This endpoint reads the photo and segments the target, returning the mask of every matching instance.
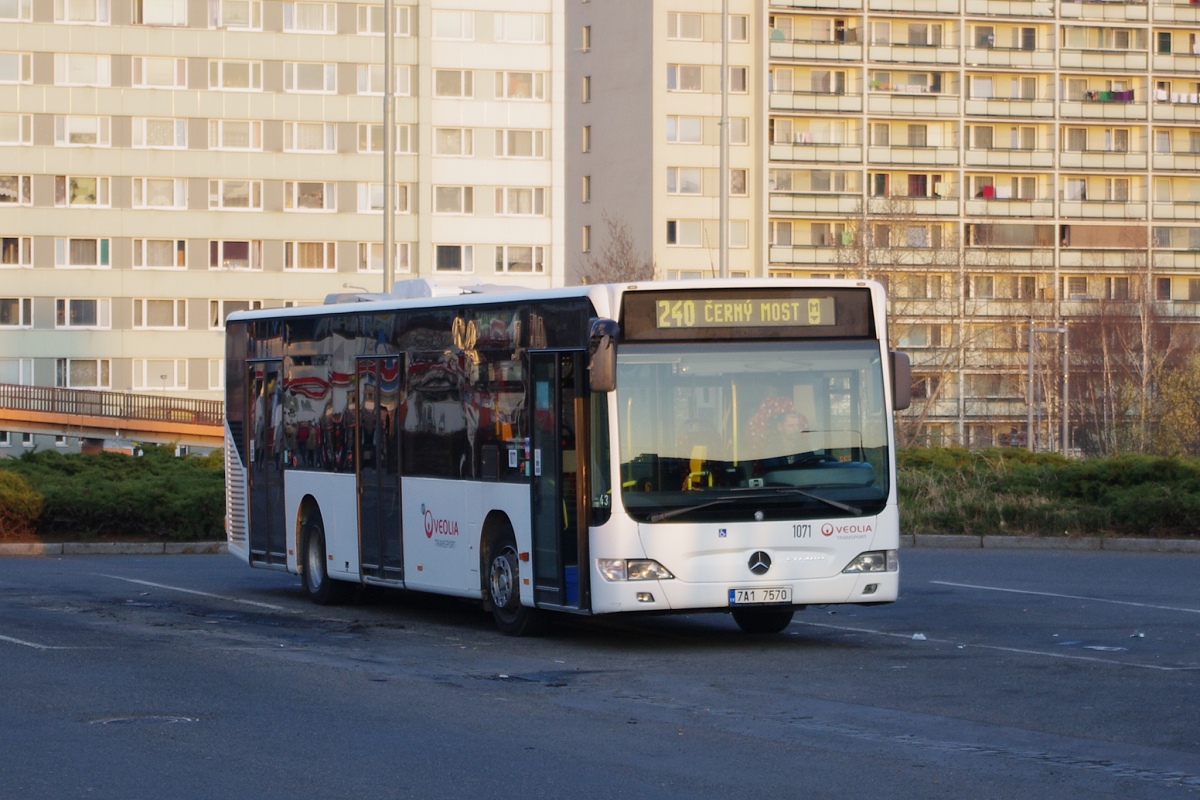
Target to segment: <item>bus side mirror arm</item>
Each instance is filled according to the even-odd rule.
[[[908,354],[895,351],[889,353],[891,369],[893,400],[893,409],[897,411],[906,409],[911,405],[912,387],[911,363]]]
[[[589,359],[588,372],[590,389],[594,392],[612,392],[615,388],[616,350],[616,341],[619,331],[617,323],[612,319],[595,318],[590,321],[589,340]]]

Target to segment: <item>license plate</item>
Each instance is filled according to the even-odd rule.
[[[730,588],[728,596],[729,605],[774,604],[791,604],[791,587],[757,587],[755,588]]]

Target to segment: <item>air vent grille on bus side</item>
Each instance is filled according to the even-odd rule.
[[[248,542],[248,522],[245,486],[245,473],[242,467],[234,444],[241,431],[241,423],[230,423],[226,430],[225,453],[225,470],[226,504],[228,519],[227,537],[230,545],[240,549],[246,549]]]

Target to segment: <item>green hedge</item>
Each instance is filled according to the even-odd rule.
[[[23,476],[7,470],[0,470],[0,540],[25,538],[34,535],[44,506],[44,499]]]
[[[1135,456],[1071,461],[1055,454],[1035,454],[1015,449],[972,451],[944,448],[912,448],[898,452],[898,464],[902,530],[915,533],[1141,536],[1179,538],[1195,537],[1197,514],[1200,509],[1200,461],[1167,457]]]
[[[5,463],[5,469],[23,476],[45,500],[37,524],[37,534],[43,539],[166,540],[193,541],[223,539],[224,479],[219,451],[213,456],[176,458],[171,447],[144,446],[140,458],[116,453],[64,454],[53,451],[35,451]]]

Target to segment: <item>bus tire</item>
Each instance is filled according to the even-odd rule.
[[[321,605],[333,605],[343,602],[348,598],[351,588],[350,584],[331,579],[328,573],[326,543],[323,522],[319,512],[314,510],[310,516],[305,527],[304,562],[302,578],[305,592],[314,603]]]
[[[527,636],[538,635],[544,628],[544,614],[535,608],[523,606],[520,601],[520,570],[518,553],[514,536],[510,529],[502,532],[492,540],[487,561],[487,590],[494,620],[499,630],[508,636]]]
[[[752,634],[774,634],[784,631],[792,621],[795,609],[788,607],[782,608],[756,608],[734,609],[731,613],[735,622],[742,631]]]

